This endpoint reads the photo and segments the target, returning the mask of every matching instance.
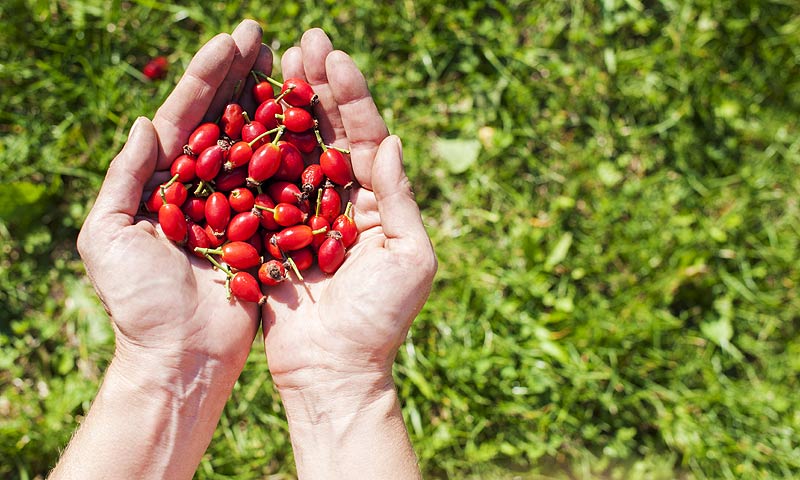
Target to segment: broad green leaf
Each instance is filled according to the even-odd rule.
[[[565,232],[561,237],[545,261],[544,269],[547,271],[551,271],[553,267],[554,267],[563,261],[566,257],[572,243],[573,236],[571,232]]]
[[[622,180],[623,176],[612,163],[608,162],[601,162],[597,168],[597,172],[600,179],[603,184],[610,187],[616,184],[621,180]]]
[[[469,169],[476,161],[481,148],[479,140],[453,139],[445,139],[439,138],[434,143],[434,151],[439,158],[444,160],[451,173],[457,174],[462,173]]]
[[[36,184],[25,181],[0,184],[0,218],[9,220],[18,215],[26,208],[38,202],[45,194],[47,189],[45,184]]]
[[[734,331],[730,319],[724,317],[717,320],[701,324],[701,330],[705,336],[720,347],[724,351],[737,359],[742,359],[742,354],[730,341],[733,336]]]

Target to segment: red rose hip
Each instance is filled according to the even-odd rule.
[[[270,286],[275,286],[287,279],[287,275],[285,267],[280,261],[273,259],[264,263],[259,267],[258,274],[258,279],[262,284]]]
[[[220,136],[220,130],[217,124],[208,122],[200,125],[190,136],[187,144],[188,150],[187,154],[194,155],[198,155],[207,148],[216,144]]]
[[[341,236],[336,231],[332,231],[330,235],[320,246],[317,252],[318,263],[320,268],[324,273],[331,274],[337,271],[343,262],[345,255],[345,248],[341,240]]]
[[[188,231],[188,225],[184,215],[179,206],[172,204],[163,204],[158,211],[158,217],[161,228],[165,235],[168,239],[179,244],[186,242]]]
[[[305,80],[298,78],[291,78],[284,81],[281,93],[284,95],[284,99],[288,104],[299,107],[306,107],[315,105],[320,100],[311,87]]]
[[[205,204],[205,216],[208,226],[216,233],[220,233],[225,231],[229,222],[231,213],[229,203],[227,198],[222,192],[215,192],[209,196]]]
[[[249,211],[245,212],[239,213],[232,218],[229,223],[226,231],[228,239],[232,241],[246,241],[252,237],[257,231],[260,225],[260,213],[257,215]]]
[[[238,299],[263,305],[266,301],[266,297],[261,291],[257,280],[250,273],[241,271],[234,274],[230,280],[230,285],[231,293]]]
[[[230,266],[238,270],[244,270],[258,266],[262,262],[257,249],[247,242],[243,241],[236,241],[224,244],[219,251],[210,251],[207,253],[221,254],[222,260]]]
[[[343,245],[348,248],[354,244],[358,235],[358,230],[353,218],[352,217],[352,203],[348,202],[344,213],[338,216],[331,225],[331,229],[340,233]]]

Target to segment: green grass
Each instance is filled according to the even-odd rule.
[[[354,2],[282,2],[217,2],[210,8],[155,2],[54,2],[10,0],[0,8],[0,260],[0,477],[31,478],[46,474],[89,405],[112,352],[111,332],[74,249],[75,236],[108,166],[136,115],[153,115],[199,45],[219,31],[230,31],[243,16],[261,20],[269,43],[280,52],[297,41],[304,28],[320,26],[362,66],[391,130],[404,139],[406,164],[441,264],[433,293],[398,357],[396,376],[414,446],[429,478],[790,478],[800,475],[800,388],[799,210],[800,170],[800,7],[789,1],[456,2],[397,2],[395,6]],[[291,477],[293,468],[285,421],[263,359],[263,348],[256,345],[196,477],[201,478]],[[149,56],[166,53],[173,65],[167,81],[145,84],[137,72]]]

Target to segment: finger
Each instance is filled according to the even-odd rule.
[[[179,155],[190,134],[202,120],[216,94],[219,87],[225,79],[234,57],[236,44],[229,34],[218,34],[201,48],[191,61],[185,73],[163,105],[157,111],[153,121],[159,137],[160,148],[156,169],[161,170],[168,168],[172,160]]]
[[[342,51],[332,51],[326,59],[326,69],[329,83],[339,110],[348,141],[353,172],[359,184],[372,190],[373,161],[379,146],[388,135],[388,130],[371,96],[364,77],[350,57]]]
[[[139,117],[132,127],[127,141],[123,149],[111,163],[91,214],[92,218],[102,218],[105,224],[111,224],[121,227],[131,225],[138,210],[144,187],[153,174],[158,153],[158,137],[153,124],[147,118]]]
[[[315,110],[320,123],[320,131],[325,141],[346,148],[347,146],[344,128],[335,98],[328,81],[325,61],[327,57],[333,50],[333,45],[324,31],[318,28],[307,30],[302,36],[301,43],[303,66],[307,80],[318,96],[320,101]]]
[[[263,73],[268,76],[272,74],[273,54],[270,48],[263,44],[261,44],[258,55],[252,67],[253,70]],[[244,110],[250,113],[252,118],[255,111],[258,106],[252,92],[256,81],[253,75],[248,75],[244,87],[244,91],[240,103]]]
[[[227,104],[237,99],[260,51],[262,35],[262,30],[259,24],[252,20],[244,20],[237,27],[231,35],[236,47],[233,60],[229,68],[228,73],[218,89],[204,118],[205,121],[214,121],[222,112]]]
[[[144,192],[145,194],[153,190],[160,185],[168,181],[172,176],[169,171],[165,170],[163,171],[156,171],[146,183],[144,186]]]
[[[410,187],[410,183],[404,171],[402,161],[402,146],[400,140],[397,136],[390,136],[381,143],[374,162],[372,175],[373,189],[377,202],[381,225],[387,240],[386,247],[390,249],[397,247],[419,249],[421,245],[430,245],[429,239],[423,225],[419,210]]]
[[[306,78],[303,64],[302,51],[300,47],[291,47],[285,52],[281,58],[281,68],[283,79],[292,78],[299,78],[304,79]]]

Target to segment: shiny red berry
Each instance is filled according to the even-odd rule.
[[[241,271],[234,274],[230,280],[230,285],[231,293],[238,299],[263,305],[266,301],[266,297],[261,291],[257,280],[250,273]]]
[[[298,181],[305,165],[301,152],[291,143],[284,141],[279,141],[278,144],[281,154],[281,160],[280,165],[274,176],[274,179],[294,182]]]
[[[281,92],[284,96],[284,100],[289,104],[298,107],[306,107],[315,105],[319,100],[312,87],[304,80],[300,78],[289,78],[284,81]]]
[[[242,128],[242,140],[249,143],[252,142],[251,146],[254,150],[270,140],[266,136],[261,136],[268,131],[268,130],[263,123],[256,121],[252,121],[245,124]],[[261,137],[260,141],[257,137]]]
[[[287,279],[286,267],[278,260],[274,259],[265,262],[259,267],[258,274],[258,278],[261,283],[268,286],[275,286]]]
[[[300,190],[309,194],[321,186],[324,179],[324,174],[320,165],[318,164],[312,164],[307,166],[301,174],[300,180],[302,185]]]
[[[272,143],[268,143],[258,148],[253,154],[248,165],[248,170],[247,183],[252,186],[257,186],[275,174],[280,166],[280,148],[276,145]]]
[[[276,232],[266,232],[263,240],[263,244],[267,251],[274,259],[283,260],[284,258],[284,252],[279,248],[275,239]]]
[[[287,203],[277,203],[273,209],[264,209],[272,214],[276,222],[280,225],[286,227],[296,225],[303,223],[307,215],[299,208],[295,205]]]
[[[328,221],[323,217],[318,215],[313,215],[308,221],[307,225],[313,230],[319,230],[323,228],[330,231],[330,225]],[[326,238],[325,235],[314,235],[314,237],[311,244],[314,248],[316,250]]]
[[[313,264],[314,259],[314,255],[312,250],[310,246],[294,251],[292,251],[288,258],[291,258],[295,264],[298,270],[304,271],[310,268]]]
[[[201,152],[197,159],[195,166],[196,174],[199,179],[207,182],[213,180],[214,178],[220,171],[224,162],[225,156],[225,151],[221,146],[214,144]]]
[[[276,181],[271,183],[267,186],[266,191],[275,202],[284,203],[297,204],[301,194],[300,188],[296,185],[290,182],[284,181]]]
[[[260,214],[257,215],[249,211],[236,214],[230,221],[226,230],[227,236],[230,241],[248,241],[257,231],[260,225]]]
[[[257,250],[250,243],[243,241],[234,241],[224,244],[221,248],[221,255],[223,261],[233,268],[240,270],[244,270],[255,267],[261,263],[261,260]]]
[[[194,197],[194,196],[187,199],[182,206],[182,209],[185,215],[195,222],[200,223],[205,220],[205,208],[206,198],[202,197]]]
[[[225,108],[220,120],[220,125],[223,133],[229,138],[234,140],[241,138],[242,129],[245,124],[245,120],[242,114],[244,111],[241,105],[237,103],[230,103]]]
[[[338,216],[331,225],[331,229],[340,233],[343,245],[348,248],[354,244],[358,235],[358,230],[355,222],[352,216],[352,203],[348,202],[344,213]]]
[[[202,259],[203,255],[195,250],[195,248],[215,248],[205,229],[193,221],[189,223],[187,243],[186,249]]]
[[[254,207],[255,199],[254,194],[248,189],[241,186],[230,191],[228,198],[230,206],[235,212],[245,212],[250,211]]]
[[[273,99],[269,99],[259,105],[254,114],[254,119],[264,125],[267,130],[273,129],[279,125],[279,119],[275,116],[283,113],[283,108],[277,100]]]
[[[243,166],[234,169],[228,172],[222,172],[217,175],[214,180],[214,186],[217,191],[228,192],[245,184],[247,175],[247,166]]]
[[[333,223],[335,219],[341,212],[341,196],[329,182],[326,182],[321,191],[322,191],[319,203],[319,215],[323,216],[329,223]]]
[[[307,225],[295,225],[283,229],[275,235],[275,241],[280,249],[284,251],[294,251],[305,247],[311,244],[315,236],[323,234],[327,231],[327,226],[317,230],[313,230]]]
[[[180,207],[184,204],[188,196],[188,191],[182,183],[176,181],[163,189],[163,198],[162,195],[162,188],[167,184],[163,184],[154,189],[147,201],[145,203],[145,208],[150,212],[154,213],[158,212],[163,203],[167,203],[176,205]]]
[[[208,122],[198,126],[190,136],[187,144],[188,150],[187,154],[194,155],[198,155],[206,149],[216,144],[220,136],[220,130],[217,124]]]
[[[344,261],[346,250],[341,240],[341,235],[337,231],[332,231],[326,239],[320,246],[317,252],[317,256],[319,267],[324,273],[331,274],[335,272],[341,265]]]
[[[310,112],[302,108],[296,107],[291,107],[286,109],[285,109],[283,114],[277,116],[285,127],[292,132],[304,132],[312,129],[315,125],[315,121]]]
[[[221,233],[225,231],[229,222],[231,213],[229,203],[227,197],[221,192],[213,192],[207,199],[205,206],[205,216],[207,223],[215,233]]]
[[[188,183],[193,181],[196,177],[196,160],[192,157],[183,153],[173,161],[170,170],[170,175],[173,177],[178,174],[177,182]]]
[[[172,204],[162,204],[158,211],[158,219],[162,230],[168,239],[179,244],[186,242],[188,231],[188,225],[184,215],[179,206]]]
[[[301,153],[310,153],[314,151],[318,145],[317,139],[313,131],[299,132],[294,132],[287,130],[282,137],[285,141],[294,145]]]
[[[274,98],[274,91],[272,86],[269,82],[265,82],[259,81],[253,87],[252,93],[257,103],[260,104],[270,99]]]
[[[335,149],[326,147],[320,156],[319,162],[324,174],[333,182],[343,186],[347,185],[353,181],[349,163],[347,159],[343,153]]]

